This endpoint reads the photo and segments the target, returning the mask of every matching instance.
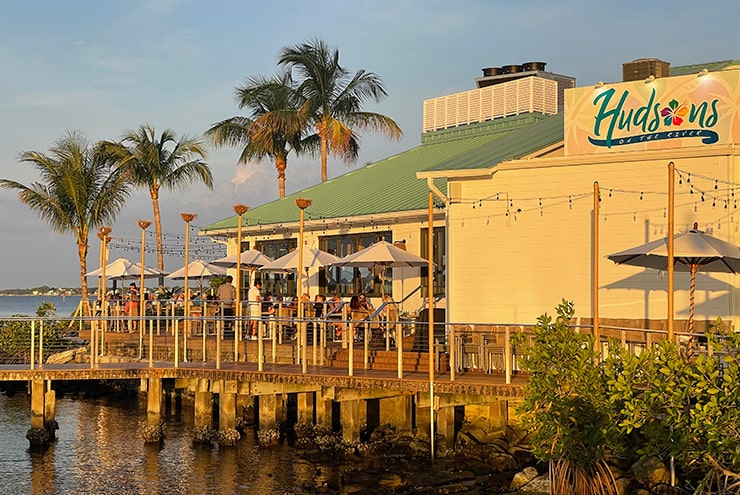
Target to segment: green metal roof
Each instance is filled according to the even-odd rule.
[[[299,221],[299,211],[294,200],[300,197],[312,199],[312,205],[305,210],[307,220],[354,217],[386,213],[423,210],[427,207],[428,193],[426,182],[415,177],[417,172],[490,168],[502,161],[519,158],[563,140],[563,114],[548,116],[529,114],[500,119],[502,125],[493,131],[488,127],[473,135],[430,142],[377,162],[370,164],[267,204],[249,210],[243,217],[247,226],[280,224]],[[201,232],[236,228],[239,217],[235,215],[203,228]],[[446,186],[446,179],[435,179],[435,185],[443,191]]]
[[[682,75],[695,74],[706,68],[709,71],[717,71],[729,68],[735,66],[740,66],[740,60],[727,60],[723,61],[718,61],[691,65],[672,67],[670,69],[671,76],[677,76]]]

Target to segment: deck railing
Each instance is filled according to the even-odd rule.
[[[347,376],[353,376],[358,369],[383,369],[395,372],[399,380],[411,370],[421,371],[429,368],[429,325],[412,317],[401,317],[382,306],[360,319],[344,305],[338,309],[322,311],[323,316],[296,316],[289,308],[279,306],[274,313],[257,319],[242,317],[222,318],[216,315],[153,315],[130,318],[116,316],[79,317],[73,320],[51,317],[16,317],[0,319],[0,365],[34,369],[44,366],[87,363],[92,368],[112,362],[177,367],[196,362],[202,366],[220,369],[223,363],[248,363],[262,371],[267,363],[274,368],[282,364],[307,364],[307,373],[316,373],[327,367],[346,369]],[[435,322],[432,347],[433,365],[440,378],[454,381],[462,375],[479,374],[481,379],[503,376],[508,385],[521,370],[517,364],[522,351],[510,343],[514,333],[530,334],[534,325],[518,324]],[[605,320],[599,323],[604,352],[607,338],[614,338],[632,353],[639,353],[657,341],[667,338],[665,323],[659,320]],[[588,318],[580,318],[573,323],[577,331],[591,333],[593,326]],[[674,335],[678,343],[686,343],[690,337],[679,323]],[[253,321],[257,321],[258,335],[253,339],[247,335]]]

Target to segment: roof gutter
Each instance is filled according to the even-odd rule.
[[[429,177],[427,179],[427,187],[443,202],[445,206],[448,206],[449,199],[437,188],[433,181],[433,178]]]

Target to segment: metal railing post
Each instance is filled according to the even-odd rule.
[[[353,371],[354,363],[354,322],[349,320],[348,327],[348,353],[348,375],[353,377],[354,373]]]
[[[402,326],[400,322],[395,322],[395,338],[397,350],[397,362],[398,368],[397,373],[398,379],[403,379],[403,333]]]
[[[454,382],[456,378],[456,362],[455,364],[456,354],[455,352],[456,348],[456,344],[455,325],[451,325],[449,335],[450,335],[448,344],[449,354],[450,380]]]
[[[35,369],[35,320],[32,320],[31,323],[30,346],[30,369],[33,370]],[[93,356],[91,353],[91,363],[93,358]]]

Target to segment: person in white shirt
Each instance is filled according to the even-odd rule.
[[[250,322],[250,338],[256,338],[258,334],[258,328],[261,317],[262,310],[261,299],[261,280],[255,280],[254,285],[248,290],[248,310]]]

